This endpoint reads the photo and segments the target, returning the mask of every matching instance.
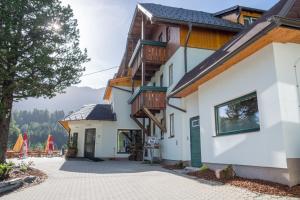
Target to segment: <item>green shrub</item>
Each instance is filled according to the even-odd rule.
[[[184,169],[185,167],[185,166],[183,161],[179,161],[179,162],[175,164],[175,167],[178,169]]]
[[[235,177],[235,172],[232,165],[228,165],[223,171],[224,171],[224,174],[226,179],[230,179]]]
[[[0,181],[4,181],[3,180],[8,178],[9,176],[9,174],[13,168],[13,165],[10,163],[6,163],[4,164],[0,164]]]
[[[201,166],[199,170],[200,172],[204,172],[208,170],[209,170],[208,166],[204,164],[204,165]]]
[[[27,163],[23,162],[21,162],[18,166],[20,170],[20,171],[25,172],[29,170],[27,169],[31,169],[30,168],[33,164],[33,162],[31,161]]]

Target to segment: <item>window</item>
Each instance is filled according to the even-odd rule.
[[[251,24],[255,22],[257,19],[256,17],[246,16],[244,16],[244,25],[246,25],[246,26]]]
[[[170,114],[170,138],[173,137],[174,137],[174,114]]]
[[[257,96],[256,92],[249,94],[233,100],[217,106],[215,107],[216,127],[216,134],[219,135],[235,134],[240,133],[251,132],[260,130],[259,117],[258,105],[257,100]]]
[[[130,153],[130,147],[134,144],[142,141],[138,141],[138,137],[140,140],[141,136],[141,132],[138,130],[118,130],[117,135],[117,153],[126,153],[126,154]]]
[[[160,87],[161,87],[165,86],[163,84],[163,74],[161,74],[160,79]]]
[[[74,147],[77,147],[78,141],[78,133],[76,132],[73,133],[72,143]]]
[[[156,85],[156,82],[153,82],[153,87],[157,86]]]
[[[161,135],[161,140],[165,139],[164,138],[164,133],[161,129],[160,133]],[[161,124],[164,124],[164,119],[161,119]]]
[[[163,41],[163,33],[161,32],[158,38],[158,41],[161,42]]]
[[[171,33],[169,25],[166,29],[166,41],[169,42],[170,41]]]
[[[169,85],[170,87],[173,83],[173,65],[172,63],[169,67]]]

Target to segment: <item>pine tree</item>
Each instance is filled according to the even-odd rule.
[[[60,93],[67,87],[73,84],[77,84],[84,69],[82,64],[88,61],[86,50],[82,51],[79,47],[79,31],[77,27],[77,22],[74,18],[72,9],[68,6],[62,6],[60,0],[1,0],[0,3],[0,163],[5,162],[5,153],[7,149],[7,142],[13,102],[22,99],[30,97],[53,97],[56,93]]]

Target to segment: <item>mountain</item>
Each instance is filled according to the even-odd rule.
[[[103,103],[102,98],[104,94],[105,88],[95,89],[88,87],[79,87],[73,86],[68,88],[67,88],[63,94],[58,94],[51,99],[39,98],[28,98],[27,100],[23,100],[19,102],[14,103],[13,110],[17,111],[22,110],[26,110],[30,111],[36,108],[41,110],[46,109],[52,112],[58,110],[63,110],[67,115],[71,111],[76,111],[82,106],[88,104],[92,104]]]

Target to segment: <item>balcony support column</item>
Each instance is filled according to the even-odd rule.
[[[143,52],[144,46],[142,43],[141,47],[141,51],[140,49],[141,53],[141,85],[144,86],[146,81],[145,80],[145,70],[146,72],[145,68],[144,55],[144,50]],[[141,30],[141,40],[144,40],[145,38],[145,16],[143,15],[142,14]]]

